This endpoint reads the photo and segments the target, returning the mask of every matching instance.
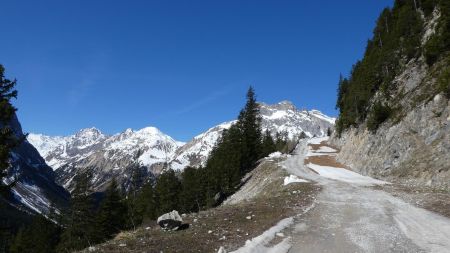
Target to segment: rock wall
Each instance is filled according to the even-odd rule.
[[[344,132],[340,138],[333,136],[330,142],[341,149],[338,160],[355,170],[363,174],[385,179],[389,181],[432,186],[446,189],[450,189],[450,101],[441,94],[438,94],[430,101],[409,111],[398,123],[387,123],[382,125],[375,134],[366,130],[364,125]]]

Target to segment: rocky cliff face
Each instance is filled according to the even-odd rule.
[[[409,111],[405,117],[397,124],[389,123],[384,124],[376,133],[372,133],[362,128],[356,129],[354,128],[344,133],[341,138],[334,137],[332,143],[341,149],[338,160],[363,174],[386,179],[389,181],[432,186],[446,189],[450,187],[450,102],[439,94],[432,100]]]
[[[40,213],[48,213],[51,206],[57,208],[67,205],[69,198],[69,193],[55,182],[55,174],[52,169],[48,166],[38,152],[29,142],[25,140],[18,147],[14,149],[11,155],[11,168],[5,181],[10,182],[16,180],[16,184],[12,189],[11,203],[19,208]],[[20,124],[16,116],[10,123],[17,138],[22,138],[24,135]]]
[[[427,64],[423,56],[409,62],[403,66],[403,70],[393,81],[390,97],[391,105],[397,107],[394,116],[380,126],[376,132],[369,132],[366,127],[367,121],[356,128],[351,128],[343,132],[341,137],[334,135],[330,142],[341,149],[338,160],[361,173],[394,181],[444,188],[450,188],[450,101],[439,88],[442,81],[440,77],[445,73],[449,71],[450,61],[449,57],[443,59],[431,66]],[[426,22],[423,40],[424,44],[432,32],[433,25],[439,17],[439,13],[435,11],[430,21]],[[381,92],[377,92],[374,100],[382,96]]]

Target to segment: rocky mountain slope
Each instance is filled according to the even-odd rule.
[[[273,134],[278,133],[284,133],[291,139],[298,138],[303,131],[308,137],[317,136],[325,136],[328,128],[333,128],[335,119],[331,117],[327,116],[316,110],[307,111],[297,109],[294,104],[288,101],[283,101],[277,104],[269,105],[264,103],[260,103],[260,112],[262,119],[262,131],[268,130]],[[234,121],[221,124],[210,129],[179,148],[176,152],[171,163],[172,168],[177,169],[182,169],[187,166],[196,166],[205,165],[208,155],[221,135],[224,130],[229,128],[234,122]]]
[[[111,178],[115,177],[126,190],[134,173],[143,178],[150,178],[158,174],[164,169],[170,167],[176,170],[181,170],[188,166],[197,166],[204,165],[210,152],[225,129],[229,128],[234,123],[231,121],[214,127],[197,136],[187,143],[183,143],[176,141],[155,128],[150,127],[135,131],[128,129],[121,133],[112,136],[108,136],[93,128],[81,130],[75,135],[64,137],[53,137],[37,134],[30,134],[27,139],[42,153],[49,165],[56,170],[58,182],[70,191],[74,185],[73,178],[82,171],[92,173],[92,183],[95,190],[103,190]],[[299,110],[290,102],[285,101],[274,105],[261,104],[261,113],[263,130],[269,130],[273,133],[284,132],[291,138],[297,137],[303,132],[308,136],[322,136],[326,134],[328,128],[333,128],[335,119],[327,116],[316,110],[309,111]]]
[[[420,39],[419,44],[415,49],[416,55],[407,60],[406,56],[399,60],[397,65],[398,73],[390,79],[386,79],[385,89],[378,90],[370,100],[369,109],[381,101],[389,109],[386,117],[381,113],[375,114],[373,108],[368,118],[356,125],[344,130],[341,135],[335,135],[331,142],[341,149],[337,160],[364,174],[409,184],[429,186],[448,189],[450,185],[450,105],[449,97],[450,85],[450,65],[449,48],[441,50],[438,58],[433,58],[435,62],[430,63],[430,52],[433,39],[446,43],[442,37],[449,32],[450,24],[450,9],[447,1],[442,1],[440,5],[435,4],[434,9],[430,9],[427,15],[422,12],[424,6],[417,10],[420,21],[416,27],[420,28],[418,34]],[[368,130],[372,118],[380,121],[377,129]],[[393,15],[409,6],[405,5],[392,10]],[[396,46],[398,52],[405,49],[401,42]],[[346,115],[341,114],[340,119],[345,119]],[[410,9],[414,7],[410,2]],[[384,116],[374,117],[370,115]],[[389,57],[385,55],[383,59]]]
[[[55,173],[46,163],[39,153],[29,142],[25,140],[12,152],[11,168],[5,181],[10,182],[16,181],[16,185],[12,188],[10,200],[11,204],[23,210],[46,214],[52,206],[57,209],[68,204],[69,193],[55,182]],[[20,124],[16,116],[10,123],[17,138],[22,138],[24,135]]]
[[[74,135],[66,137],[51,137],[42,135],[30,134],[27,139],[40,150],[45,157],[49,165],[53,166],[57,174],[57,181],[67,189],[72,189],[74,186],[73,178],[80,173],[88,172],[92,174],[92,181],[93,187],[97,190],[102,190],[113,176],[126,188],[133,173],[138,173],[138,176],[145,178],[150,177],[160,172],[165,164],[169,162],[176,149],[183,144],[174,140],[157,129],[152,127],[149,127],[136,131],[128,129],[121,133],[110,136],[105,135],[95,128],[83,129]]]

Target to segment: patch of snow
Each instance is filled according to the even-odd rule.
[[[323,146],[321,147],[317,150],[314,152],[323,153],[335,153],[338,151],[330,147],[326,146]]]
[[[283,154],[282,153],[277,151],[278,152],[275,152],[269,155],[268,157],[271,158],[280,158]]]
[[[256,252],[261,253],[284,253],[288,252],[291,247],[290,242],[290,238],[286,238],[281,242],[272,247],[266,246],[277,236],[275,235],[288,227],[293,224],[294,220],[292,217],[281,220],[278,224],[277,224],[262,234],[252,239],[247,241],[244,246],[237,250],[230,253],[252,253]]]
[[[361,175],[355,172],[343,168],[324,166],[310,163],[306,166],[308,167],[316,172],[321,176],[327,178],[354,184],[371,186],[372,185],[379,185],[388,184],[387,182],[379,180],[366,176]]]
[[[302,179],[301,179],[294,175],[290,175],[289,177],[285,177],[284,180],[284,186],[285,186],[292,183],[305,183],[309,182],[309,181]]]
[[[311,144],[316,145],[320,144],[324,141],[328,141],[329,139],[329,137],[327,136],[325,137],[315,137],[308,140],[308,144]]]

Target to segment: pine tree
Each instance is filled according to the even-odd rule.
[[[168,169],[161,174],[157,180],[155,190],[157,198],[158,208],[158,214],[163,214],[175,210],[179,210],[180,205],[179,204],[179,195],[181,188],[180,182],[175,173],[172,169]]]
[[[261,156],[262,148],[261,141],[262,143],[261,132],[261,119],[259,111],[259,106],[256,101],[256,96],[253,87],[250,87],[248,91],[246,96],[247,100],[245,107],[240,113],[238,120],[237,125],[241,130],[243,135],[241,168],[242,174],[247,172],[252,169],[260,157]]]
[[[152,182],[147,182],[142,188],[139,194],[138,193],[137,206],[137,210],[142,220],[156,220],[157,206],[154,187],[153,188]]]
[[[269,130],[266,130],[266,131],[263,138],[262,147],[262,157],[265,157],[269,155],[277,150],[276,147],[275,142]]]
[[[122,201],[121,195],[118,189],[118,185],[114,177],[106,191],[103,199],[100,204],[100,208],[97,214],[96,221],[96,235],[100,241],[112,238],[112,236],[118,233],[121,229],[125,228],[126,220],[126,207]]]
[[[202,207],[206,205],[205,198],[206,197],[203,191],[202,184],[203,179],[200,173],[202,172],[202,168],[197,169],[192,167],[186,167],[181,175],[181,186],[182,190],[180,194],[180,202],[182,207],[182,211],[187,213],[188,212],[196,212],[200,211]]]
[[[61,241],[57,248],[59,252],[64,252],[78,250],[82,249],[95,243],[96,238],[94,212],[94,201],[92,197],[92,192],[90,191],[89,184],[90,175],[87,173],[83,173],[75,178],[76,183],[74,191],[72,193],[71,204],[71,208],[67,217],[67,221],[66,228],[61,236]]]
[[[42,215],[36,215],[33,219],[32,223],[26,227],[20,229],[15,237],[10,249],[12,253],[19,253],[23,252],[36,253],[52,253],[57,251],[55,247],[58,243],[60,239],[61,229],[59,226],[50,221]]]
[[[12,150],[18,143],[18,141],[9,125],[10,121],[13,119],[16,109],[11,105],[10,100],[17,97],[17,92],[14,88],[16,84],[16,80],[11,81],[11,80],[5,78],[4,73],[5,69],[0,63],[0,196],[5,196],[12,185],[13,184],[7,185],[4,184],[3,180],[7,175],[8,170],[10,166],[9,159],[10,161],[10,154]]]
[[[139,212],[138,207],[138,197],[140,193],[140,186],[142,186],[143,182],[140,171],[137,166],[133,166],[133,171],[130,182],[128,187],[128,191],[125,202],[126,207],[127,211],[127,223],[126,227],[136,229],[137,226],[142,223],[143,218],[142,213]]]

